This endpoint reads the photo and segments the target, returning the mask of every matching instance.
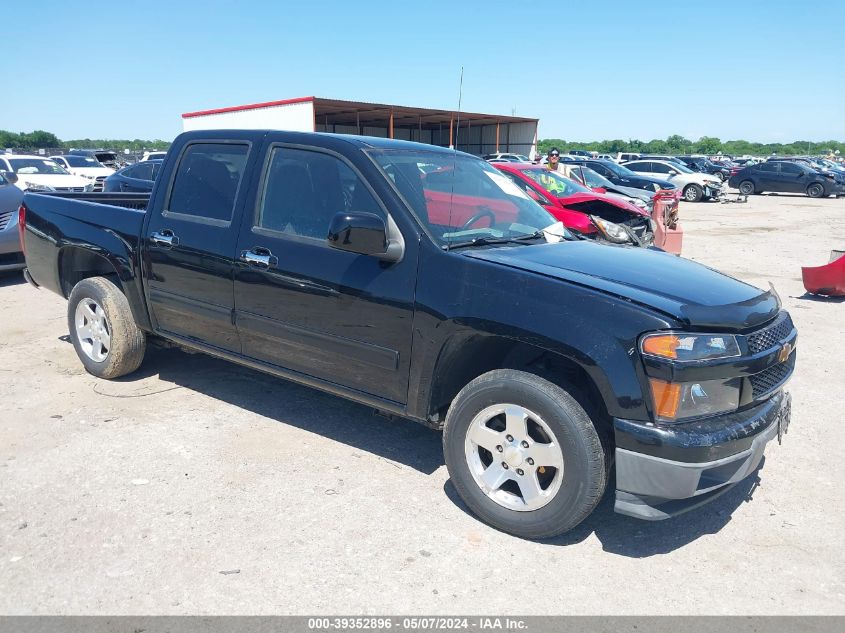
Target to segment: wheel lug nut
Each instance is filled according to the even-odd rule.
[[[527,461],[528,464],[530,465],[534,465],[534,460],[532,458],[528,458]]]
[[[509,464],[508,466],[507,462],[502,462],[502,465],[503,469],[508,470],[509,468]]]
[[[517,474],[521,476],[524,475],[524,471],[521,469],[517,469]]]
[[[508,442],[512,442],[513,441],[513,437],[510,435],[506,435],[506,438]]]
[[[529,446],[528,442],[526,441],[522,441],[521,444],[523,448],[528,448]]]
[[[501,453],[502,451],[503,453],[503,447],[501,445],[497,445],[496,448],[497,451]]]

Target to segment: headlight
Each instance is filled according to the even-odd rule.
[[[55,191],[51,186],[36,183],[32,183],[25,181],[26,189],[33,191]]]
[[[594,216],[590,216],[592,221],[607,240],[616,243],[627,243],[631,241],[630,235],[628,233],[624,228],[617,224]]]
[[[694,334],[674,332],[649,334],[645,336],[640,340],[640,349],[643,355],[660,358],[678,362],[714,360],[740,356],[740,350],[735,336],[723,334]]]
[[[735,411],[739,404],[741,378],[721,379],[682,383],[672,383],[649,378],[655,418],[663,422],[675,422],[685,419]]]

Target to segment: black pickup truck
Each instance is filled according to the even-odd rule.
[[[599,244],[577,238],[485,161],[435,146],[372,138],[274,131],[187,132],[175,139],[151,194],[26,195],[20,213],[28,281],[68,297],[68,325],[75,350],[88,372],[107,379],[131,373],[142,363],[148,338],[155,337],[324,390],[443,430],[445,461],[454,487],[476,515],[497,528],[528,538],[548,537],[572,529],[593,510],[615,471],[615,510],[647,519],[663,519],[708,501],[757,469],[767,442],[787,431],[791,399],[782,387],[794,370],[796,330],[774,291],[763,291],[692,262],[656,250]],[[430,173],[437,173],[438,187],[426,186]]]

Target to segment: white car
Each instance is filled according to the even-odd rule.
[[[45,191],[82,192],[93,191],[94,185],[91,180],[78,176],[74,176],[54,161],[48,158],[30,155],[2,154],[0,158],[0,170],[16,173],[18,179],[15,184],[21,189],[27,191]]]
[[[80,176],[94,182],[94,191],[102,191],[104,179],[116,171],[104,166],[95,159],[87,156],[71,155],[50,156],[50,159],[54,161],[64,168],[70,173],[76,176]]]
[[[167,153],[166,151],[145,151],[142,157],[140,162],[151,160],[164,159]]]
[[[671,161],[657,160],[636,160],[623,164],[626,168],[644,176],[670,181],[682,190],[683,199],[690,202],[697,202],[703,199],[718,198],[723,191],[723,185],[717,177],[705,173],[695,172],[683,165]]]

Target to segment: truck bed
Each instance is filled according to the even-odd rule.
[[[87,192],[83,193],[67,192],[43,192],[35,195],[41,195],[51,197],[58,197],[73,200],[90,202],[105,205],[115,206],[144,211],[147,207],[150,197],[150,193],[131,193],[109,192]]]
[[[31,278],[39,279],[41,284],[65,296],[70,289],[62,287],[60,280],[63,266],[75,268],[81,264],[72,257],[66,258],[66,254],[78,254],[81,249],[111,262],[112,269],[117,270],[122,277],[135,279],[136,255],[150,195],[145,193],[25,193],[23,203],[26,208],[25,221],[29,230],[26,235],[26,253],[30,259],[28,266]]]

